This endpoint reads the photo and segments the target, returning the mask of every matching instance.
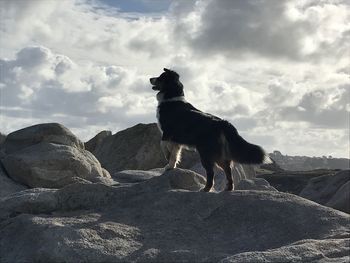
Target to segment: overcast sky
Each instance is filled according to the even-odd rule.
[[[198,108],[229,120],[247,140],[262,145],[267,151],[280,150],[283,154],[296,155],[349,157],[349,131],[350,91],[349,77],[350,63],[350,2],[337,0],[284,1],[278,0],[206,0],[200,1],[178,0],[76,0],[1,0],[0,49],[1,76],[0,81],[0,132],[7,133],[34,124],[46,122],[58,122],[64,124],[83,140],[87,140],[102,130],[111,129],[113,133],[139,123],[156,122],[156,99],[148,81],[150,77],[159,75],[165,66],[177,71],[184,85],[186,98]]]

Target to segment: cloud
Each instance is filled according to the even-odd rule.
[[[178,71],[185,88],[186,99],[200,109],[227,119],[233,123],[247,140],[260,144],[269,150],[278,149],[289,154],[300,154],[346,156],[346,115],[349,111],[348,98],[349,57],[343,56],[349,48],[349,34],[350,30],[349,5],[344,1],[235,1],[221,0],[181,1],[173,0],[168,11],[163,10],[159,13],[132,13],[100,5],[100,1],[0,1],[1,9],[6,10],[0,18],[0,65],[1,69],[0,90],[1,129],[6,133],[35,123],[56,121],[65,124],[85,140],[104,129],[110,129],[114,132],[140,122],[156,122],[155,111],[157,102],[148,82],[149,78],[160,74],[164,66]]]
[[[197,2],[191,6],[180,4],[174,6],[175,12],[180,18],[175,29],[176,34],[195,51],[199,52],[199,55],[228,55],[234,57],[245,55],[258,55],[271,58],[283,58],[295,60],[301,60],[320,59],[325,56],[329,58],[329,53],[337,52],[336,56],[341,58],[341,50],[345,51],[349,46],[347,40],[350,27],[349,22],[349,6],[343,1],[325,1],[321,2],[303,1],[281,1],[277,0],[261,1],[235,1],[225,0],[219,1],[210,0]],[[185,15],[180,11],[186,10]]]
[[[133,122],[132,117],[135,111],[149,121],[155,121],[149,113],[141,113],[145,110],[155,106],[155,100],[152,93],[147,91],[146,78],[133,70],[111,65],[107,66],[85,65],[79,65],[66,56],[54,53],[47,48],[40,46],[35,47],[27,47],[19,51],[14,60],[0,60],[1,71],[4,77],[0,82],[1,96],[7,99],[1,100],[1,109],[3,114],[12,117],[29,116],[39,120],[44,119],[61,120],[65,117],[75,121],[74,127],[81,127],[85,125],[103,125],[111,120],[119,125],[111,129],[130,126]],[[134,85],[141,86],[135,93],[128,93],[135,88]]]
[[[346,129],[349,127],[350,105],[349,99],[350,97],[350,85],[345,85],[333,90],[320,90],[314,91],[304,94],[300,101],[296,107],[286,107],[280,110],[280,114],[283,119],[294,122],[304,121],[309,123],[313,126],[320,128]]]

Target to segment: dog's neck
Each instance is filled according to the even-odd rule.
[[[170,98],[164,99],[164,93],[160,92],[157,94],[157,98],[158,104],[159,105],[166,102],[170,102],[179,101],[187,103],[186,102],[188,101],[186,101],[184,96],[178,96]]]

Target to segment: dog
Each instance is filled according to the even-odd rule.
[[[179,79],[179,75],[174,71],[164,68],[164,72],[158,77],[150,78],[150,82],[154,91],[158,91],[157,96],[158,103],[157,112],[158,126],[162,134],[161,141],[161,148],[168,162],[165,168],[167,170],[175,168],[180,159],[182,148],[195,149],[199,154],[201,162],[206,172],[207,179],[205,187],[200,191],[209,192],[213,186],[214,170],[215,165],[219,166],[225,173],[227,181],[225,190],[230,192],[233,188],[233,181],[231,171],[231,164],[237,163],[246,164],[258,164],[271,162],[268,156],[260,146],[252,144],[244,140],[238,133],[235,127],[227,121],[213,115],[202,112],[185,100],[183,86]]]

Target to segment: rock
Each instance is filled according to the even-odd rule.
[[[163,167],[167,164],[160,147],[161,134],[156,123],[150,124],[138,124],[132,127],[117,133],[113,135],[109,135],[108,131],[101,132],[85,144],[91,152],[95,155],[102,165],[105,168],[112,174],[125,170],[146,170]],[[198,153],[191,151],[183,150],[181,161],[179,167],[182,168],[189,168],[199,161]]]
[[[75,147],[80,149],[84,149],[84,144],[72,133],[68,129],[62,125],[57,123],[45,123],[28,127],[11,133],[7,136],[3,146],[6,154],[10,154],[41,142],[45,142],[65,145]]]
[[[169,183],[171,189],[181,189],[193,191],[197,191],[204,187],[206,182],[206,181],[203,176],[200,175],[194,172],[189,170],[177,169],[172,169],[174,170],[167,171],[165,172],[163,177],[160,178],[170,182]]]
[[[8,177],[1,164],[0,162],[0,198],[2,198],[12,193],[20,191],[27,189],[27,187],[23,185],[17,183]]]
[[[27,147],[12,154],[7,154],[3,160],[3,163],[6,170],[11,178],[30,187],[37,187],[58,188],[71,183],[73,177],[79,177],[86,180],[93,181],[97,178],[105,176],[110,177],[107,173],[102,171],[102,168],[96,158],[88,151],[69,146],[43,142]]]
[[[112,132],[107,130],[99,132],[99,133],[94,137],[87,142],[85,143],[85,147],[87,151],[93,152],[99,147],[105,138],[112,136]]]
[[[231,170],[233,178],[234,186],[238,185],[241,180],[246,179],[250,179],[255,178],[255,173],[254,166],[250,165],[247,165],[235,164],[233,168]],[[220,192],[224,190],[226,185],[226,178],[225,174],[222,169],[218,168],[219,167],[214,167],[214,174],[215,172],[214,181],[214,185],[213,189],[218,192]],[[195,165],[190,168],[189,169],[205,177],[206,177],[206,172],[200,162],[197,162]]]
[[[335,169],[340,169],[342,170],[349,169],[349,165],[350,159],[346,158],[335,158],[331,156],[313,157],[301,156],[297,156],[283,155],[280,151],[275,151],[268,155],[281,167],[286,170],[293,171],[304,171],[324,169],[328,170]]]
[[[160,148],[160,133],[156,124],[139,124],[137,125],[117,133],[111,136],[106,136],[96,147],[92,152],[100,162],[103,167],[113,174],[119,171],[126,170],[146,170],[159,167],[164,167],[166,163]]]
[[[279,191],[290,193],[294,194],[299,195],[301,191],[305,188],[308,183],[310,179],[320,176],[325,175],[333,175],[338,171],[332,170],[314,170],[312,171],[288,171],[276,172],[272,174],[261,174],[257,175],[258,178],[262,178],[266,180],[275,188]]]
[[[9,177],[22,184],[31,187],[59,188],[72,183],[84,180],[95,182],[100,182],[107,179],[100,178],[106,178],[110,179],[110,175],[100,164],[93,154],[84,149],[83,143],[66,128],[60,124],[50,123],[36,125],[14,132],[8,135],[4,144],[4,149],[5,153],[1,160]]]
[[[50,213],[58,209],[58,200],[55,195],[57,190],[56,189],[36,188],[34,189],[29,189],[13,193],[3,198],[0,203],[0,209],[2,212],[0,216],[0,220],[13,217],[23,213],[37,214],[44,213]]]
[[[271,191],[278,191],[273,187],[265,180],[261,178],[254,178],[252,179],[245,179],[241,180],[235,189],[236,190],[252,190]]]
[[[259,165],[259,168],[262,170],[274,172],[282,172],[285,170],[283,169],[271,158],[270,158],[272,161],[272,163],[264,164]]]
[[[332,175],[325,175],[310,179],[308,184],[299,195],[303,197],[319,203],[325,203],[336,193],[338,189],[350,180],[350,170],[345,170]]]
[[[156,169],[154,170],[145,171],[139,170],[126,170],[118,172],[117,173],[112,175],[113,179],[121,183],[136,183],[148,180],[156,176],[160,176],[164,171],[164,169]]]
[[[0,148],[4,142],[6,138],[6,135],[0,132]]]
[[[271,249],[266,251],[258,251],[241,253],[221,260],[220,263],[239,263],[243,262],[250,263],[283,262],[287,263],[308,262],[328,262],[347,263],[350,261],[349,250],[349,245],[350,239],[339,239],[318,240],[304,240],[296,242],[290,245],[275,249]]]
[[[308,199],[323,205],[331,204],[335,206],[339,206],[342,211],[349,211],[350,201],[349,196],[345,191],[349,188],[348,184],[350,180],[350,170],[346,170],[338,172],[334,175],[325,175],[321,176],[311,179],[306,187],[301,191],[300,196]]]
[[[350,213],[350,181],[348,181],[340,187],[337,191],[332,197],[325,205],[329,207],[331,207],[347,213]]]
[[[191,192],[187,189],[198,189],[204,181],[201,176],[190,171],[176,169],[139,183],[114,186],[92,183],[82,183],[72,184],[58,190],[27,190],[0,200],[0,210],[5,211],[8,216],[0,219],[0,262],[75,262],[79,259],[85,262],[185,262],[238,262],[246,257],[251,262],[262,262],[265,256],[272,261],[305,262],[309,259],[340,262],[348,255],[349,215],[290,194],[268,191],[239,191],[216,193]]]

